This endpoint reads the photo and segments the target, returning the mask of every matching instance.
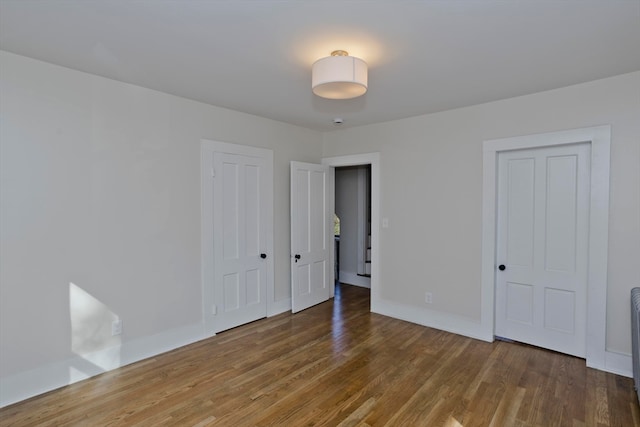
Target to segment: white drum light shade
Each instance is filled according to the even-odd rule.
[[[367,90],[368,85],[367,72],[367,65],[362,59],[350,56],[344,51],[334,51],[331,56],[320,59],[313,64],[312,69],[312,87],[313,93],[321,97],[332,99],[348,99],[357,97],[363,95]]]

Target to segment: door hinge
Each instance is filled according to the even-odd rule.
[[[217,305],[213,304],[211,307],[211,314],[213,315],[217,315]]]
[[[211,176],[214,177],[216,176],[215,171],[215,170],[213,167],[211,170]]]

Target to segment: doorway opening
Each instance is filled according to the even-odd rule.
[[[339,227],[334,227],[335,241],[335,260],[336,282],[370,288],[371,264],[371,164],[335,168],[335,216],[338,220]]]
[[[380,271],[379,255],[380,251],[379,241],[380,231],[380,153],[375,153],[360,154],[326,158],[322,159],[323,164],[338,169],[348,167],[366,167],[369,175],[368,184],[368,200],[369,210],[368,231],[366,235],[368,240],[368,246],[363,248],[363,252],[368,252],[370,268],[368,274],[370,293],[370,310],[375,313],[380,305],[380,293],[379,289]],[[341,248],[334,247],[332,262],[335,264],[336,258],[340,257]],[[340,220],[340,231],[341,239],[344,232],[344,218],[338,213]],[[337,186],[334,185],[335,189],[332,202],[335,207]],[[343,276],[337,276],[341,282],[345,281]],[[331,297],[335,296],[335,282]],[[358,277],[356,268],[354,276]]]

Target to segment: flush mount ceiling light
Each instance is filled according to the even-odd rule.
[[[313,93],[323,98],[336,99],[348,99],[357,97],[363,95],[367,90],[367,65],[362,59],[350,56],[348,56],[348,52],[341,50],[331,52],[331,56],[320,59],[315,62],[312,67],[312,87]]]

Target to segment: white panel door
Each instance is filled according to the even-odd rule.
[[[333,230],[333,210],[329,198],[329,191],[333,188],[334,182],[333,168],[328,166],[296,162],[291,162],[291,265],[292,309],[294,313],[329,299],[333,277],[333,267],[330,262],[331,258]]]
[[[272,247],[271,233],[272,209],[272,153],[267,150],[212,142],[210,146],[203,146],[203,267],[205,318],[208,331],[219,332],[265,317],[267,313],[267,286],[272,274],[270,254]]]
[[[498,159],[498,197],[496,297],[496,320],[495,335],[585,358],[586,346],[586,298],[587,294],[590,160],[590,144],[583,143],[546,148],[500,152]]]

